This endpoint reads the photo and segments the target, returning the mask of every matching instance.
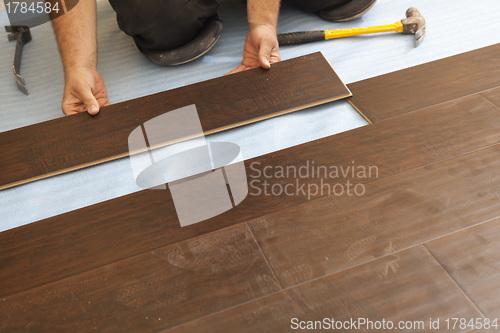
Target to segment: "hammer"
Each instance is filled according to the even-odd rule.
[[[285,45],[291,45],[338,38],[368,34],[386,32],[397,32],[407,34],[414,34],[416,39],[415,47],[418,47],[424,39],[426,31],[426,23],[424,18],[415,7],[411,7],[406,12],[406,18],[393,24],[362,28],[331,30],[326,30],[308,31],[288,33],[278,35],[278,41],[280,46]]]

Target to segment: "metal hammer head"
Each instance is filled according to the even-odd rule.
[[[418,47],[424,39],[426,32],[426,22],[424,18],[420,13],[417,8],[412,7],[407,10],[406,14],[407,18],[400,21],[403,25],[403,33],[410,34],[414,34],[416,38],[415,47]]]
[[[5,26],[5,29],[8,34],[8,39],[9,41],[13,41],[17,40],[19,35],[21,35],[22,40],[24,44],[25,44],[31,41],[32,39],[30,31],[30,28],[27,26]]]

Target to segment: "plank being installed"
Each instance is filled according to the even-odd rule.
[[[96,117],[83,113],[0,133],[0,189],[10,187],[123,157],[128,156],[128,137],[131,132],[146,121],[164,113],[194,104],[197,109],[203,131],[206,135],[336,100],[351,96],[350,92],[321,53],[319,52],[274,64],[269,71],[259,68],[202,82],[104,107]]]
[[[457,231],[500,217],[500,152],[500,144],[413,171],[366,185],[365,194],[361,196],[326,197],[248,222],[258,242],[283,288],[288,288],[323,276],[332,274],[403,249],[418,245]]]
[[[500,87],[500,43],[491,46],[446,58],[357,82],[347,85],[354,95],[348,101],[364,116],[374,122],[393,117],[466,96],[482,92],[493,88]]]
[[[327,191],[315,195],[306,189],[309,184],[321,184],[322,174],[303,178],[296,178],[292,171],[281,178],[268,179],[262,170],[266,167],[280,166],[298,170],[314,161],[316,166],[338,167],[359,166],[377,166],[371,177],[360,178],[350,172],[338,178],[326,178],[322,181],[329,185],[352,183],[366,185],[406,172],[500,143],[500,113],[497,108],[480,96],[472,96],[417,112],[256,158],[245,162],[249,185],[258,187],[262,192],[265,181],[284,187],[297,181],[306,187],[304,195],[296,190],[296,195],[266,195],[263,191],[259,196],[254,188],[250,187],[248,196],[241,204],[219,216],[184,228],[180,228],[170,191],[145,190],[0,233],[0,298],[62,279],[136,255],[169,245],[222,228],[284,210],[329,195]],[[331,204],[342,206],[346,198],[334,196]],[[364,202],[364,198],[356,199],[348,207],[360,208],[355,202]],[[375,196],[367,186],[367,197]]]
[[[425,245],[457,283],[484,314],[488,318],[492,321],[496,318],[499,318],[497,323],[500,325],[500,297],[497,296],[500,289],[500,220],[496,220],[447,236],[425,244]],[[493,292],[496,297],[491,297]]]
[[[119,262],[10,297],[0,299],[0,332],[75,332],[157,332],[277,292],[281,289],[246,224],[242,224]]]
[[[209,316],[163,332],[161,333],[222,332],[261,332],[265,333],[299,331],[301,326],[305,331],[315,331],[315,321],[320,321],[322,326],[316,326],[316,330],[351,332],[467,332],[469,328],[463,329],[447,329],[445,319],[450,318],[482,318],[481,314],[448,275],[423,246],[418,246],[318,280]],[[358,318],[363,318],[372,323],[364,323]],[[325,324],[325,319],[330,326],[334,320],[334,328]],[[347,322],[345,327],[335,326]],[[430,327],[430,318],[434,326]],[[439,326],[435,323],[439,318]]]

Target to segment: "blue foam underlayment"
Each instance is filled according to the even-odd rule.
[[[466,1],[462,0],[379,0],[373,8],[360,19],[345,23],[331,23],[284,4],[280,15],[279,32],[359,27],[392,23],[402,19],[407,8],[417,6],[427,20],[427,35],[423,44],[415,50],[413,36],[394,34],[349,38],[280,48],[283,60],[318,51],[322,51],[344,82],[349,83],[461,53],[500,42],[499,0]],[[221,4],[220,14],[224,22],[224,28],[220,39],[213,49],[203,58],[183,66],[166,68],[156,66],[136,50],[131,39],[119,30],[115,20],[115,15],[107,1],[99,1],[98,7],[99,71],[104,78],[109,94],[110,102],[115,103],[220,76],[235,68],[240,62],[244,39],[248,31],[244,6],[239,2],[225,2]],[[0,191],[0,231],[5,230],[141,190],[135,185],[128,157],[119,160],[5,190]],[[63,72],[51,26],[45,24],[32,29],[33,41],[26,45],[23,56],[21,73],[26,79],[30,95],[25,96],[17,90],[11,69],[15,45],[0,37],[0,132],[63,116],[60,107],[63,90]],[[245,159],[261,155],[366,125],[366,121],[343,100],[209,136],[208,141],[229,141],[240,145]],[[0,25],[8,25],[6,11],[0,13]]]

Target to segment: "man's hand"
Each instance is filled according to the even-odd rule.
[[[276,29],[271,25],[262,24],[254,27],[247,36],[245,42],[242,64],[227,74],[231,74],[258,67],[269,69],[271,64],[278,62],[281,60],[279,52],[279,47],[277,37]]]
[[[253,68],[259,67],[269,69],[271,64],[275,63],[281,60],[279,52],[279,46],[277,38],[277,28],[280,0],[247,0],[247,15],[250,29],[250,33],[246,37],[243,55],[243,59],[242,64],[228,74],[236,73]]]
[[[60,16],[52,21],[53,26],[57,37],[65,74],[65,86],[62,104],[62,108],[65,115],[69,115],[87,111],[91,114],[95,114],[99,111],[99,107],[106,105],[108,101],[106,89],[101,76],[96,70],[97,64],[97,25],[96,0],[79,0],[76,6],[70,11],[65,14]]]
[[[97,71],[84,68],[77,68],[75,69],[67,70],[65,86],[62,104],[62,109],[65,115],[72,115],[81,112],[89,111],[87,112],[92,115],[97,114],[101,106],[109,105],[107,96],[107,92],[102,77]]]

